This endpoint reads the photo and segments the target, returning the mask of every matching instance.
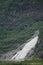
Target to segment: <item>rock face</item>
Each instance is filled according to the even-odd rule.
[[[32,57],[34,53],[35,45],[36,45],[38,40],[38,36],[39,32],[37,31],[33,37],[32,35],[32,38],[22,45],[17,49],[10,52],[9,52],[1,57],[1,60],[11,60],[14,61],[12,60],[17,61],[21,61],[27,58]]]

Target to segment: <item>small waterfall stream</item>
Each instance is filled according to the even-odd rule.
[[[27,42],[23,48],[23,49],[17,52],[11,59],[12,60],[19,61],[23,60],[32,48],[34,48],[37,43],[38,39],[38,36],[37,36],[32,39],[30,40],[32,41]]]

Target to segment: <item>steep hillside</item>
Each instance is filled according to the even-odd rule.
[[[16,48],[20,45],[24,43],[24,42],[30,38],[31,38],[31,37],[37,29],[38,30],[40,31],[39,40],[39,42],[37,46],[36,45],[37,51],[38,52],[43,51],[43,7],[42,9],[43,3],[42,5],[43,1],[41,0],[41,3],[40,0],[35,1],[33,0],[0,0],[0,57],[1,55],[2,54],[12,50]]]

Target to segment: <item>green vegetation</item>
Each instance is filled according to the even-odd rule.
[[[33,60],[27,60],[19,62],[9,61],[5,62],[7,61],[0,61],[0,65],[43,65],[43,60],[35,59],[31,59]]]
[[[0,0],[0,7],[1,11],[3,9],[8,9],[14,5],[14,7],[18,5],[19,6],[20,6],[26,3],[31,2],[38,2],[42,4],[43,2],[43,0],[39,1],[41,0],[34,0],[36,1],[32,0]]]
[[[27,40],[32,37],[31,36],[34,34],[34,32],[38,29],[40,31],[40,35],[39,35],[40,39],[43,39],[43,22],[42,21],[39,21],[39,22],[33,22],[29,24],[22,24],[22,25],[15,27],[15,29],[12,30],[12,32],[8,31],[7,29],[4,28],[3,30],[1,31],[0,36],[1,37],[1,40],[0,40],[0,52],[1,50],[5,52],[17,48],[15,45],[15,44],[18,44],[18,43],[20,44],[26,42],[26,40]],[[39,52],[40,50],[43,50],[42,46],[40,46],[40,44],[38,44],[38,48],[37,49],[39,49]],[[41,43],[41,42],[40,42]],[[7,45],[7,46],[6,46]],[[4,50],[5,50],[5,51]]]

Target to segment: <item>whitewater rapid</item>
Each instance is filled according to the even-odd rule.
[[[32,41],[27,42],[23,48],[23,49],[17,52],[11,59],[11,60],[20,61],[18,60],[23,60],[32,48],[34,48],[37,43],[38,39],[38,36],[37,36],[32,39],[30,40]]]

